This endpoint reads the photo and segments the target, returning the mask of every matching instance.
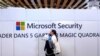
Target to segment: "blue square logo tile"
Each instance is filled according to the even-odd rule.
[[[16,30],[20,30],[20,26],[16,26]]]

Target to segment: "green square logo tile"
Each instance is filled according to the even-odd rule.
[[[21,26],[24,26],[25,24],[25,22],[21,22]]]

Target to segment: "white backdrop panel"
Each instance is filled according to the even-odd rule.
[[[15,56],[38,56],[38,38],[32,37],[34,38],[27,37],[29,38],[15,38],[14,41],[14,45],[15,51],[14,49],[15,53]],[[14,30],[14,33],[33,33],[33,34],[37,32],[38,34],[38,30],[34,29],[32,30],[28,29],[30,30],[25,29],[25,31],[18,31]],[[30,23],[35,21],[26,21],[25,23],[29,22]],[[26,24],[25,27],[27,28]],[[37,23],[36,20],[35,23]],[[15,25],[14,28],[16,27]],[[16,24],[16,23],[15,22],[15,24]]]
[[[85,37],[81,38],[77,37],[75,40],[75,44],[76,48],[75,46],[76,50],[75,48],[76,52],[76,56],[97,56],[97,37]],[[78,23],[83,24],[83,28],[79,31],[76,32],[81,33],[91,33],[99,31],[97,30],[98,26],[97,28],[97,22],[95,21],[77,21]]]
[[[3,38],[1,39],[2,43],[1,47],[2,49],[2,53],[1,51],[2,56],[13,56],[13,38]],[[0,21],[0,33],[13,33],[13,27],[11,27],[15,25],[13,25],[14,23],[10,21],[6,22],[8,21],[1,22],[3,21]]]

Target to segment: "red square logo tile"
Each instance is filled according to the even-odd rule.
[[[16,25],[19,26],[20,26],[20,22],[16,22]]]

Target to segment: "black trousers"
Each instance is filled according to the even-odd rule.
[[[55,56],[55,54],[47,55],[47,54],[44,56]]]
[[[45,47],[44,48],[44,52],[45,50],[47,54],[44,55],[46,56],[55,56],[53,49],[53,48],[50,47],[50,45],[49,41],[46,41]]]

